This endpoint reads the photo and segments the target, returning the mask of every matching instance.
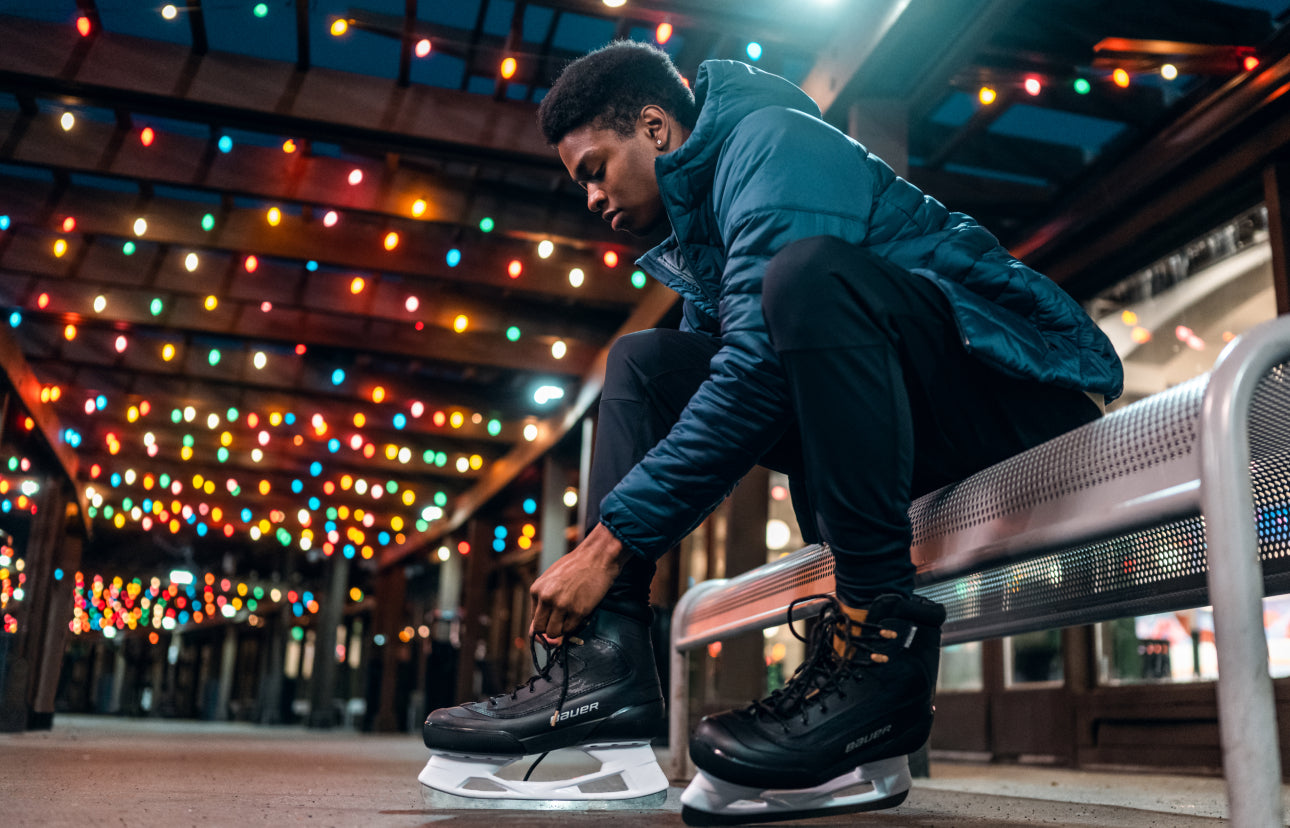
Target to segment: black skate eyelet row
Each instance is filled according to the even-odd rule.
[[[803,726],[809,726],[809,710],[817,704],[822,714],[827,714],[828,698],[832,693],[845,700],[844,685],[849,678],[862,679],[866,668],[883,663],[872,658],[877,652],[866,640],[888,640],[894,637],[891,631],[878,624],[854,621],[846,615],[838,601],[832,595],[816,595],[794,600],[788,609],[789,629],[793,636],[807,645],[807,657],[792,675],[784,687],[774,691],[766,699],[753,702],[747,712],[755,718],[764,715],[778,722],[786,735],[791,733],[790,720],[799,714]],[[809,636],[802,634],[793,621],[793,610],[801,603],[827,600],[827,605]],[[849,659],[836,656],[833,646],[833,638],[836,634],[842,638],[844,652],[853,654]]]
[[[558,663],[562,672],[561,692],[550,725],[555,726],[567,696],[569,684],[568,655],[569,647],[583,644],[583,640],[571,635],[563,637],[558,644],[551,644],[543,633],[535,632],[530,635],[530,653],[536,674],[531,677],[524,683],[517,686],[509,695],[512,701],[517,700],[519,693],[527,687],[530,694],[536,693],[536,683],[540,680],[551,681],[550,673]],[[488,704],[495,707],[506,694],[489,697]],[[537,653],[537,648],[540,643],[544,651],[545,663],[540,663]]]

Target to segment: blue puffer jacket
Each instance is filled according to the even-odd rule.
[[[1122,388],[1122,367],[1109,341],[1072,299],[1054,283],[1012,257],[991,234],[966,215],[952,212],[901,178],[858,143],[819,119],[819,109],[804,92],[781,78],[733,61],[707,61],[700,67],[694,88],[701,112],[694,131],[680,148],[656,160],[656,175],[674,234],[639,260],[641,267],[685,298],[685,326],[721,336],[721,348],[711,364],[712,375],[696,393],[669,434],[602,500],[601,521],[632,551],[655,559],[697,526],[794,420],[783,372],[768,337],[761,309],[762,278],[770,257],[793,240],[828,234],[866,247],[895,264],[932,280],[949,297],[965,349],[1003,373],[1116,397]]]

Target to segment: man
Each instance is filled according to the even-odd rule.
[[[610,658],[597,668],[585,642],[614,643],[596,631],[602,626],[637,629],[617,655],[639,662],[653,562],[697,525],[755,463],[788,471],[803,536],[826,542],[836,558],[836,599],[813,635],[805,663],[783,690],[748,708],[704,719],[690,745],[707,792],[687,793],[687,819],[722,819],[734,795],[769,788],[809,789],[847,781],[861,768],[899,759],[920,746],[929,734],[943,607],[914,595],[908,510],[913,497],[957,480],[1100,416],[1092,394],[1112,398],[1121,391],[1122,369],[1111,345],[1075,302],[1052,282],[1014,259],[984,228],[920,192],[858,143],[822,121],[810,97],[783,79],[736,62],[708,61],[698,70],[693,97],[666,55],[644,44],[614,43],[569,65],[540,105],[539,124],[594,210],[619,231],[643,235],[668,222],[673,234],[638,263],[684,298],[682,330],[634,333],[615,344],[608,363],[590,484],[592,514],[586,539],[533,583],[533,633],[564,641],[559,658],[510,701],[564,711],[601,693],[599,710],[652,716],[657,695],[640,665],[630,670]],[[564,739],[523,729],[494,702],[432,713],[425,734],[432,749],[507,732],[514,753],[625,736],[606,714],[603,733],[589,717]],[[839,798],[827,808],[862,810],[899,804],[905,791],[885,789],[870,799]],[[795,816],[770,808],[759,819]]]

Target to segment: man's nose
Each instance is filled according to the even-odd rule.
[[[597,213],[601,212],[606,197],[603,191],[598,188],[593,188],[588,190],[587,199],[587,206],[590,211]]]

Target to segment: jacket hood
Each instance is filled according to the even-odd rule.
[[[798,110],[818,118],[821,114],[819,107],[807,94],[789,81],[737,61],[723,60],[710,60],[702,63],[697,72],[694,90],[699,115],[695,128],[682,146],[656,160],[656,174],[660,179],[684,168],[685,176],[672,181],[685,190],[692,186],[701,190],[710,182],[726,138],[740,121],[753,112],[768,107],[782,107]]]

